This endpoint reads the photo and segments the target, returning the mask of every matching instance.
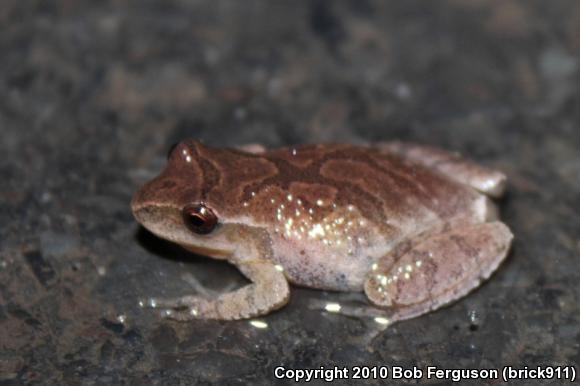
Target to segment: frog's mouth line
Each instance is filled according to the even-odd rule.
[[[139,223],[148,230],[160,238],[170,241],[179,245],[186,250],[199,255],[213,257],[219,259],[225,259],[233,255],[234,251],[224,249],[210,248],[193,244],[189,244],[183,240],[192,238],[188,237],[176,237],[172,234],[167,232],[164,228],[172,229],[175,233],[179,233],[184,228],[181,217],[180,210],[169,205],[142,204],[133,206],[133,213]],[[218,230],[213,232],[214,237]]]
[[[204,256],[208,256],[216,258],[226,258],[230,257],[233,253],[232,251],[202,247],[193,245],[180,244],[182,248],[194,253]]]

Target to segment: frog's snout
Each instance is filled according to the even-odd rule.
[[[167,204],[171,204],[171,198],[176,196],[177,184],[174,180],[160,176],[148,182],[138,190],[134,194],[131,201],[131,206],[134,212],[144,207],[160,205],[160,203]]]

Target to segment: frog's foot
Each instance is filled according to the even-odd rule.
[[[150,299],[150,307],[162,310],[161,315],[166,318],[183,321],[200,318],[204,315],[214,314],[217,311],[211,307],[211,300],[201,296],[189,295],[183,297],[171,298],[158,298]]]
[[[491,197],[501,197],[505,191],[506,177],[503,173],[480,166],[455,154],[434,147],[403,142],[394,141],[376,144],[375,147],[382,151],[397,155],[418,164],[425,166],[438,172],[455,181],[470,186],[478,191]]]
[[[164,316],[175,320],[186,321],[194,319],[208,319],[231,320],[244,319],[265,314],[286,304],[289,298],[289,287],[285,276],[271,262],[257,261],[253,261],[238,264],[238,267],[253,283],[234,291],[220,295],[213,299],[209,299],[197,296],[188,296],[172,299],[156,299],[152,301],[156,308],[162,309]]]
[[[392,313],[388,315],[391,322],[414,317],[438,308],[463,296],[489,277],[507,255],[513,236],[509,229],[500,221],[462,226],[432,235],[401,253],[394,252],[382,258],[373,269],[364,285],[365,293],[371,302],[382,307],[388,307]]]

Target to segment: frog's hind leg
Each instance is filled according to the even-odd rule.
[[[429,146],[397,141],[391,142],[382,142],[373,146],[382,151],[397,155],[412,162],[425,166],[438,172],[458,182],[468,185],[482,193],[492,197],[501,197],[505,191],[506,177],[503,173],[480,166],[455,154],[433,147]]]
[[[432,235],[390,253],[384,257],[374,266],[365,283],[364,289],[367,296],[372,303],[389,309],[388,319],[392,322],[417,316],[438,308],[463,296],[473,289],[490,276],[507,255],[513,236],[509,229],[501,222],[490,222],[455,227]]]
[[[249,153],[255,154],[259,154],[263,153],[267,150],[266,149],[263,145],[255,143],[251,143],[247,144],[236,146],[236,149]]]
[[[283,273],[279,271],[273,263],[266,261],[253,260],[240,263],[238,267],[243,274],[250,279],[252,283],[232,292],[220,295],[213,299],[209,299],[198,296],[185,296],[173,299],[153,299],[154,308],[164,309],[164,316],[175,320],[186,321],[196,319],[211,319],[228,320],[245,319],[264,314],[281,307],[289,301],[289,288],[288,283]]]

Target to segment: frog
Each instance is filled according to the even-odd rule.
[[[513,239],[511,229],[499,219],[498,205],[493,201],[504,194],[507,178],[502,172],[482,166],[459,155],[433,146],[401,141],[382,142],[364,145],[344,144],[309,144],[269,149],[257,144],[234,147],[212,147],[193,139],[186,139],[171,148],[165,170],[135,192],[130,207],[138,223],[155,235],[194,253],[231,263],[249,280],[249,284],[211,297],[189,294],[174,298],[154,298],[152,305],[163,310],[165,316],[180,321],[199,319],[238,320],[263,316],[286,305],[290,299],[291,285],[329,291],[364,293],[372,308],[380,310],[392,322],[416,317],[460,299],[489,278],[507,256]]]

